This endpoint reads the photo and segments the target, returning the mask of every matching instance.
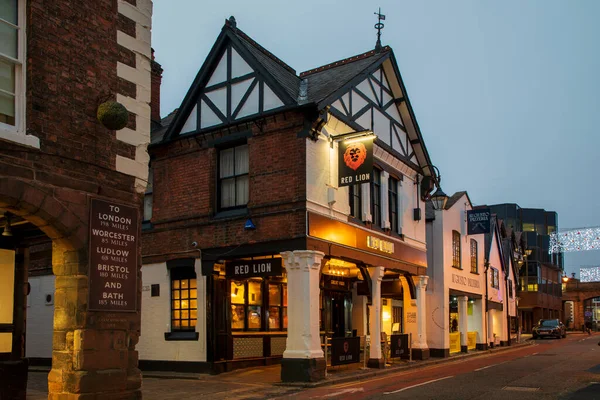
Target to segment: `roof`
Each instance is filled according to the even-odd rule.
[[[308,80],[308,101],[318,103],[325,99],[330,95],[340,89],[364,71],[368,69],[374,64],[387,58],[389,55],[390,48],[386,46],[379,53],[374,50],[303,72],[300,77]]]
[[[446,203],[445,210],[449,209],[460,200],[460,198],[466,195],[468,200],[470,204],[472,204],[469,197],[467,192],[465,191],[460,191],[453,194],[453,195],[449,197]]]
[[[226,24],[230,29],[231,33],[237,37],[239,41],[256,59],[267,71],[285,90],[293,99],[297,99],[299,90],[300,79],[296,74],[295,70],[275,56],[248,36],[244,32],[237,28],[232,28],[231,21],[227,19]]]
[[[169,114],[165,117],[161,119],[160,123],[153,127],[151,131],[151,144],[153,144],[161,142],[163,138],[166,131],[173,120],[178,110],[179,109],[175,109]]]

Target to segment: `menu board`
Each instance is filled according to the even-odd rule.
[[[88,309],[92,311],[127,312],[135,312],[137,299],[137,276],[138,238],[138,208],[117,204],[96,199],[92,199],[90,216],[89,295]]]

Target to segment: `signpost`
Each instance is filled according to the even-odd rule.
[[[470,235],[490,233],[491,225],[491,210],[488,208],[482,208],[467,211],[468,235]]]
[[[135,312],[137,307],[137,274],[138,242],[139,238],[138,229],[138,212],[136,208],[96,199],[92,199],[91,204],[90,226],[89,279],[89,299],[88,306],[90,311],[129,312]]]

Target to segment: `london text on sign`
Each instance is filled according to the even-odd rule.
[[[91,203],[90,232],[89,311],[120,311],[135,312],[137,300],[138,212],[136,208],[99,200],[93,199]]]
[[[346,186],[364,183],[371,181],[371,175],[373,167],[373,135],[364,139],[354,139],[350,141],[339,143],[338,160],[338,187]]]
[[[232,278],[264,277],[267,276],[280,276],[282,273],[282,258],[271,258],[269,259],[247,260],[235,260],[226,262],[226,276]]]
[[[489,233],[491,224],[490,223],[491,211],[488,207],[484,209],[480,209],[472,210],[467,211],[468,231],[468,235],[480,234],[485,233]]]

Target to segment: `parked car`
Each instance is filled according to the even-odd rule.
[[[547,337],[566,338],[566,327],[560,320],[556,319],[541,319],[538,323],[533,329],[533,339]]]

